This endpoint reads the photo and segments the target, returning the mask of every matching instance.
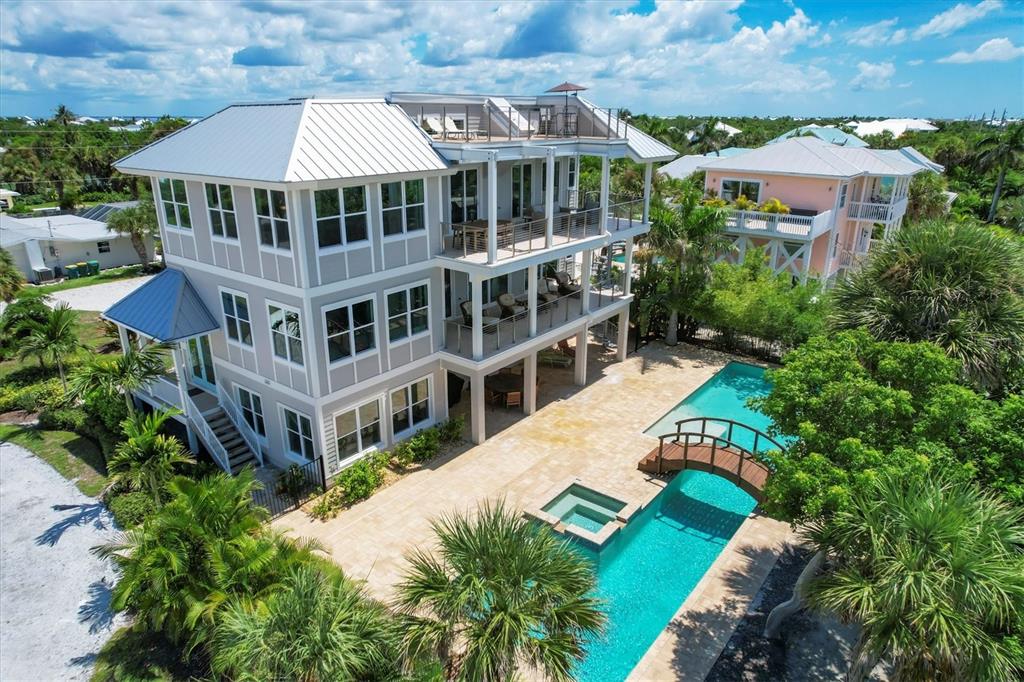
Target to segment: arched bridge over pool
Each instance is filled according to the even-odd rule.
[[[748,425],[730,419],[707,417],[695,417],[676,421],[675,431],[659,436],[659,445],[638,462],[638,470],[659,475],[690,469],[707,472],[730,480],[761,503],[764,487],[771,473],[769,467],[756,456],[767,451],[785,449],[780,443],[770,436]]]

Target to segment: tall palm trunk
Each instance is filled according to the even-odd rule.
[[[144,238],[140,235],[136,234],[132,234],[130,238],[132,245],[136,252],[142,266],[146,266],[148,262],[148,254]]]
[[[671,309],[669,316],[665,339],[666,344],[671,346],[678,345],[678,320],[679,314],[676,309]]]
[[[64,392],[67,393],[68,388],[63,364],[61,358],[57,357],[56,362],[60,378]]]
[[[1001,194],[1007,169],[1007,163],[1005,160],[1000,168],[1000,172],[998,176],[993,198],[988,215],[988,222],[992,222],[995,218],[997,212],[998,204]]]

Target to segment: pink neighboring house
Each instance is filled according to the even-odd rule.
[[[902,225],[911,177],[920,172],[943,172],[943,168],[909,146],[898,150],[879,150],[837,146],[813,137],[795,137],[729,157],[711,157],[697,168],[706,171],[705,192],[733,202],[741,194],[760,205],[773,197],[790,207],[790,214],[775,214],[752,210],[731,210],[727,233],[734,238],[737,250],[722,257],[731,262],[742,262],[748,249],[762,248],[775,272],[788,272],[802,279],[813,277],[828,282],[843,270],[853,267],[869,252],[873,244],[892,235]]]

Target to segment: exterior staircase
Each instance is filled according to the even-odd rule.
[[[259,467],[259,462],[245,440],[222,407],[217,408],[203,415],[214,434],[228,455],[231,475],[235,475],[247,466]]]

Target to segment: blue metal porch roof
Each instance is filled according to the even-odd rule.
[[[148,282],[117,302],[103,313],[103,317],[161,342],[169,342],[201,335],[218,329],[220,325],[204,304],[182,271],[167,269]]]

